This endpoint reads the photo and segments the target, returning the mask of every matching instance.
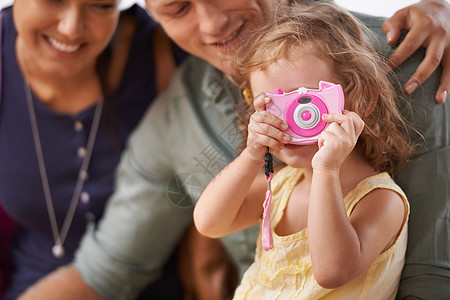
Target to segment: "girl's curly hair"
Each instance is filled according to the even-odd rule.
[[[293,60],[301,53],[312,54],[320,58],[331,61],[334,65],[344,91],[345,99],[345,109],[356,112],[365,122],[365,127],[359,138],[357,146],[365,159],[378,171],[386,171],[393,175],[404,166],[414,149],[409,140],[408,125],[398,110],[401,105],[408,105],[405,99],[396,93],[399,83],[386,61],[376,50],[372,42],[373,38],[367,28],[348,12],[331,3],[324,1],[318,1],[310,4],[294,4],[286,8],[279,8],[273,21],[252,34],[235,55],[231,79],[243,90],[251,88],[250,75],[257,70],[264,70],[269,65],[280,59]],[[240,129],[246,131],[250,115],[254,108],[242,103],[238,108]]]

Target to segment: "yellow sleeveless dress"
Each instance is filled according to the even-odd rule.
[[[379,255],[366,271],[350,282],[336,289],[324,289],[315,280],[310,259],[306,229],[287,236],[278,236],[274,230],[282,217],[290,195],[293,189],[302,176],[302,170],[289,167],[285,167],[274,176],[272,183],[273,196],[272,201],[271,224],[274,246],[270,251],[264,251],[261,242],[261,232],[258,238],[255,261],[245,273],[240,284],[235,293],[234,299],[262,300],[309,299],[346,299],[353,300],[360,299],[381,300],[394,299],[396,294],[404,261],[407,241],[407,217],[409,213],[409,205],[403,192],[387,173],[381,173],[363,180],[344,199],[348,217],[355,206],[362,197],[374,189],[379,188],[389,189],[398,193],[404,201],[406,216],[398,238],[391,247]]]

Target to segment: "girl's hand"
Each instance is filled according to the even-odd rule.
[[[267,152],[267,147],[274,149],[282,149],[291,139],[289,135],[283,132],[288,129],[288,124],[276,116],[266,111],[265,106],[268,103],[272,100],[264,95],[260,95],[254,100],[254,104],[256,112],[251,115],[248,127],[247,150],[248,154],[255,160],[262,160]]]
[[[357,142],[357,140],[364,127],[364,123],[360,117],[354,112],[344,111],[343,115],[337,114],[325,114],[322,116],[324,121],[331,124],[321,134],[318,141],[319,150],[314,156],[312,160],[312,166],[314,171],[321,170],[333,170],[338,171],[343,162],[354,148]]]
[[[450,4],[445,0],[423,0],[419,2],[402,9],[397,12],[383,23],[382,28],[390,45],[396,43],[400,37],[401,30],[408,30],[407,35],[394,52],[390,58],[390,62],[395,69],[416,51],[421,46],[426,47],[426,53],[425,58],[418,68],[405,85],[405,91],[410,94],[429,77],[436,68],[441,64],[442,68],[441,82],[436,94],[436,102],[441,103],[446,101],[450,87]]]

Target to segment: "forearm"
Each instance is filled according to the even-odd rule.
[[[91,300],[99,300],[103,299],[85,282],[78,271],[72,266],[67,266],[56,270],[48,275],[26,290],[19,298],[19,300],[58,300],[62,299],[69,300],[73,299],[74,300],[82,299]]]
[[[350,222],[345,210],[338,169],[337,171],[314,172],[312,181],[308,215],[308,238],[310,253],[313,265],[314,273],[318,282],[333,287],[338,286],[348,281],[348,279],[356,275],[355,270],[360,268],[356,263],[360,254],[360,245],[357,233]]]
[[[197,203],[194,212],[194,221],[199,232],[210,237],[221,237],[230,233],[243,226],[247,226],[241,223],[247,219],[250,223],[257,220],[251,220],[251,216],[247,215],[249,219],[237,218],[241,210],[248,206],[244,202],[257,176],[263,165],[263,161],[256,161],[249,158],[245,149],[236,159],[225,168],[210,182]]]

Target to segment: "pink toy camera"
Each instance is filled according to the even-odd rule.
[[[286,121],[290,128],[284,132],[291,136],[291,144],[312,144],[317,142],[321,132],[326,129],[329,124],[322,120],[322,114],[342,114],[344,106],[344,97],[341,85],[320,81],[318,90],[309,89],[304,87],[301,87],[294,91],[286,93],[281,89],[276,89],[273,94],[267,93],[266,95],[272,98],[272,102],[266,105],[267,111]]]

